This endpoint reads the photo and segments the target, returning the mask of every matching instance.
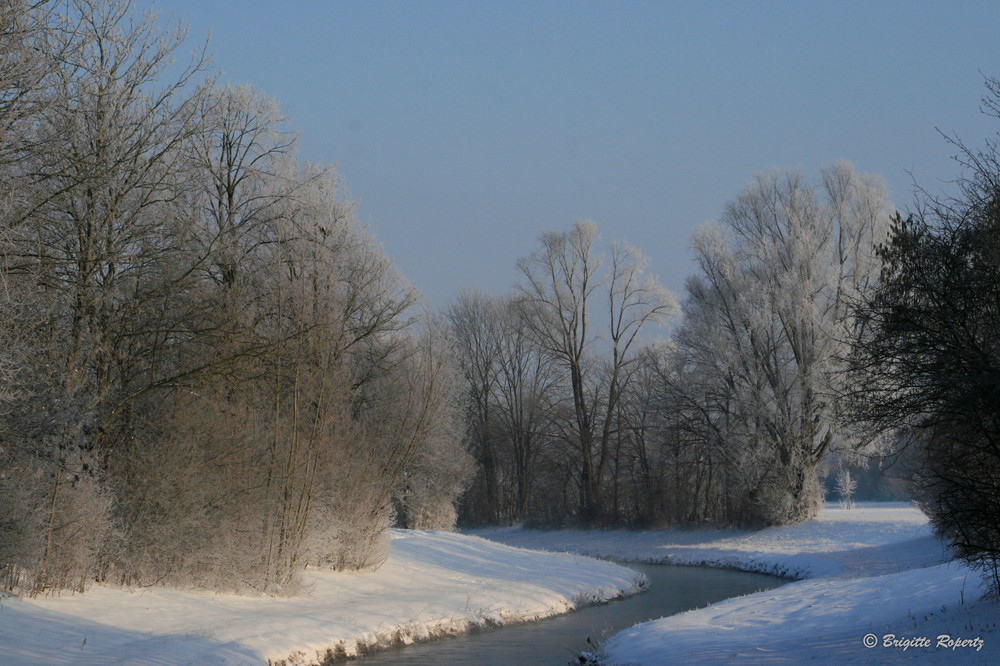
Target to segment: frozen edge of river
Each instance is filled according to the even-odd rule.
[[[376,572],[337,572],[308,570],[303,576],[303,592],[293,597],[249,597],[160,588],[133,590],[97,585],[84,594],[35,599],[3,599],[0,608],[0,661],[6,664],[68,663],[191,664],[215,663],[303,665],[356,656],[366,651],[464,633],[471,630],[533,621],[640,592],[647,585],[644,575],[613,563],[580,556],[526,550],[456,533],[393,530],[389,560]]]
[[[948,556],[939,539],[931,534],[925,517],[912,506],[897,504],[866,504],[849,511],[828,504],[816,519],[797,525],[754,531],[726,530],[578,531],[541,532],[514,528],[476,531],[482,536],[526,547],[547,548],[621,560],[717,566],[780,575],[799,580],[774,590],[723,601],[705,608],[638,625],[618,633],[603,643],[595,661],[619,664],[662,663],[666,656],[675,663],[755,663],[817,661],[824,663],[881,663],[917,660],[922,663],[996,663],[1000,652],[1000,603],[977,601],[983,590],[980,577],[957,562],[947,562]],[[980,642],[966,647],[937,646],[939,635]],[[868,648],[864,642],[869,634],[876,645]]]

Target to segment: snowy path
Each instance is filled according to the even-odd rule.
[[[623,560],[713,565],[784,575],[802,580],[774,590],[724,601],[705,608],[638,625],[614,636],[601,647],[606,664],[717,663],[889,663],[1000,664],[1000,603],[977,601],[982,591],[979,577],[960,564],[945,562],[946,554],[919,511],[905,505],[874,504],[848,511],[827,506],[818,518],[799,525],[761,530],[562,531],[548,532],[507,529],[480,530],[477,534],[518,546],[568,551]],[[955,639],[966,639],[968,644],[954,644]]]
[[[269,659],[304,665],[320,661],[329,651],[350,655],[369,647],[459,633],[475,626],[509,624],[534,620],[638,591],[645,578],[628,568],[579,556],[528,551],[454,533],[394,531],[389,560],[376,572],[350,573],[306,571],[303,594],[287,598],[254,597],[210,594],[159,588],[136,591],[96,586],[84,594],[31,600],[3,599],[0,605],[0,664],[263,664]]]

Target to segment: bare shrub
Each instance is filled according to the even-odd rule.
[[[0,532],[4,533],[0,545],[0,577],[5,591],[17,594],[23,593],[38,594],[60,589],[82,590],[98,576],[101,554],[112,533],[110,517],[111,499],[86,472],[77,466],[46,465],[37,460],[22,458],[8,461],[9,468],[0,471]]]

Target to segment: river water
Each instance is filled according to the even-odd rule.
[[[696,608],[728,598],[776,587],[788,581],[772,576],[705,567],[688,567],[628,563],[629,567],[642,571],[650,580],[649,591],[624,599],[532,623],[483,631],[381,652],[358,660],[363,665],[423,665],[472,664],[479,666],[521,664],[562,664],[577,663],[577,654],[588,649],[588,636],[595,644],[617,632],[639,623]]]

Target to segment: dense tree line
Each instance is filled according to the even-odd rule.
[[[384,529],[394,520],[409,526],[451,526],[455,518],[453,504],[469,473],[454,364],[439,332],[415,314],[416,297],[353,213],[333,169],[300,163],[276,103],[251,88],[216,85],[200,49],[185,68],[168,68],[185,36],[180,25],[162,26],[120,0],[5,3],[0,13],[0,213],[0,572],[5,590],[36,593],[101,580],[143,584],[161,582],[271,591],[286,587],[306,562],[344,568],[376,565],[386,553]]]
[[[295,140],[274,101],[254,89],[217,84],[200,49],[185,66],[170,65],[185,37],[184,30],[134,13],[127,0],[20,0],[0,6],[0,577],[7,592],[38,593],[99,580],[136,584],[166,583],[273,592],[287,588],[306,563],[345,569],[376,565],[386,556],[386,527],[449,527],[464,523],[777,525],[815,516],[823,496],[819,472],[831,454],[846,460],[871,450],[903,452],[921,504],[961,556],[988,573],[999,591],[997,380],[1000,161],[995,140],[977,152],[954,139],[964,170],[956,197],[920,196],[914,215],[893,217],[882,181],[839,162],[816,176],[776,171],[760,174],[691,240],[697,267],[680,302],[647,273],[645,256],[623,241],[604,246],[593,221],[542,234],[534,251],[517,262],[518,284],[503,297],[466,291],[436,317],[420,314],[418,299],[355,216],[333,169],[298,161]],[[990,79],[985,111],[1000,116],[1000,83]],[[848,499],[858,483],[845,473],[837,482]],[[671,322],[671,336],[656,339],[656,327]]]
[[[921,191],[916,212],[905,219],[893,211],[881,181],[839,162],[810,180],[800,173],[774,171],[759,175],[725,209],[719,221],[700,228],[691,241],[699,271],[688,280],[680,321],[666,342],[649,342],[649,327],[673,314],[672,298],[644,274],[641,254],[625,245],[612,245],[610,262],[603,266],[594,224],[577,222],[568,232],[543,233],[536,251],[516,264],[523,278],[515,292],[503,298],[465,293],[446,311],[466,385],[466,408],[479,469],[461,508],[464,521],[656,525],[696,523],[766,525],[799,521],[816,515],[824,495],[818,472],[831,454],[842,464],[874,456],[896,458],[915,498],[958,555],[985,573],[994,593],[1000,593],[1000,434],[997,430],[1000,321],[1000,152],[995,138],[978,151],[953,138],[963,170],[956,196],[940,197]],[[1000,118],[1000,82],[988,78],[984,112]],[[859,483],[844,467],[836,477],[836,488],[848,505]]]
[[[465,498],[466,518],[473,521],[516,521],[532,519],[555,522],[573,517],[589,525],[620,514],[625,488],[618,488],[620,462],[628,436],[620,429],[626,394],[638,366],[640,332],[648,325],[665,319],[676,308],[673,297],[654,279],[644,274],[646,260],[637,249],[621,242],[613,245],[608,263],[599,252],[596,224],[583,220],[566,232],[543,233],[538,250],[518,263],[523,278],[516,294],[496,299],[476,293],[462,295],[447,311],[468,390],[474,449],[480,462],[478,480]]]
[[[682,319],[669,342],[650,344],[639,334],[675,311],[673,298],[643,272],[645,261],[637,250],[621,243],[611,245],[610,260],[603,267],[593,223],[578,223],[569,231],[543,234],[538,251],[517,263],[523,278],[517,292],[502,300],[467,293],[448,310],[465,371],[481,470],[464,504],[467,520],[650,524],[702,522],[769,524],[800,520],[815,514],[822,498],[816,471],[827,452],[860,443],[838,406],[844,380],[844,351],[854,320],[853,302],[868,290],[878,267],[874,249],[888,221],[889,207],[881,181],[838,163],[812,182],[800,174],[773,172],[759,176],[728,206],[720,222],[700,228],[692,240],[700,271],[688,281]],[[522,362],[528,366],[513,384],[506,369]],[[509,405],[518,405],[514,421]]]

